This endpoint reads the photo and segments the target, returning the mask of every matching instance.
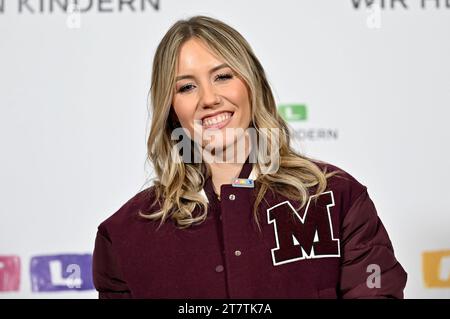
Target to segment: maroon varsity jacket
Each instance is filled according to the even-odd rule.
[[[221,186],[221,201],[215,196],[210,176],[206,181],[202,193],[209,202],[208,218],[202,224],[183,230],[177,229],[170,220],[157,230],[160,221],[151,221],[137,215],[140,208],[145,212],[153,211],[154,188],[150,187],[138,193],[98,227],[93,258],[93,279],[100,298],[337,298],[403,298],[403,290],[406,284],[407,274],[395,257],[391,242],[365,187],[345,171],[342,175],[329,178],[327,189],[318,196],[317,203],[312,198],[298,213],[293,209],[300,203],[268,191],[258,210],[261,233],[254,220],[252,210],[256,189],[235,187],[230,184]],[[248,159],[239,174],[239,178],[256,178]],[[339,168],[330,164],[315,163],[331,172]]]

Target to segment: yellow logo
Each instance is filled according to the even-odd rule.
[[[422,263],[425,286],[428,288],[450,288],[450,250],[442,250],[440,251],[436,251],[424,252],[422,255]]]

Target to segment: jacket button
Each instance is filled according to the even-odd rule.
[[[215,271],[218,272],[222,272],[224,269],[223,265],[218,265],[217,267],[216,265]]]
[[[236,256],[240,256],[241,255],[241,251],[240,250],[236,250],[235,253]]]
[[[234,194],[230,194],[229,196],[229,200],[233,200],[231,201],[235,200],[235,195]]]

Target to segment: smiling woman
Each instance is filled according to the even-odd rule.
[[[273,95],[262,66],[248,43],[239,32],[219,20],[203,16],[196,16],[175,23],[164,36],[158,46],[154,57],[151,86],[151,127],[147,143],[148,155],[156,174],[154,185],[137,194],[99,226],[95,245],[93,267],[94,283],[101,298],[352,298],[370,297],[402,298],[407,275],[395,257],[389,237],[364,186],[349,174],[335,166],[297,153],[290,144],[290,132],[286,123],[278,113]],[[182,130],[189,137],[181,142],[192,146],[191,151],[200,153],[202,162],[184,162],[172,132]],[[271,154],[266,155],[248,132],[255,132],[259,141],[263,140]],[[204,150],[212,144],[215,150],[213,162]],[[222,156],[231,150],[233,154],[224,161]],[[273,164],[274,170],[264,170],[268,163]],[[213,141],[207,138],[211,132],[215,134]],[[192,138],[199,134],[201,139]]]
[[[182,127],[187,128],[190,134],[194,137],[194,124],[197,119],[201,129],[247,128],[250,124],[251,116],[249,94],[244,80],[227,64],[219,57],[215,57],[205,43],[195,37],[185,42],[180,49],[179,58],[177,62],[177,74],[181,74],[176,79],[175,93],[172,102],[173,109]],[[235,141],[235,136],[223,134],[222,146],[226,147]]]

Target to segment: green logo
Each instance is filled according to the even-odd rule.
[[[284,104],[278,106],[278,111],[281,116],[287,121],[303,121],[307,120],[307,110],[306,105],[302,104]]]

